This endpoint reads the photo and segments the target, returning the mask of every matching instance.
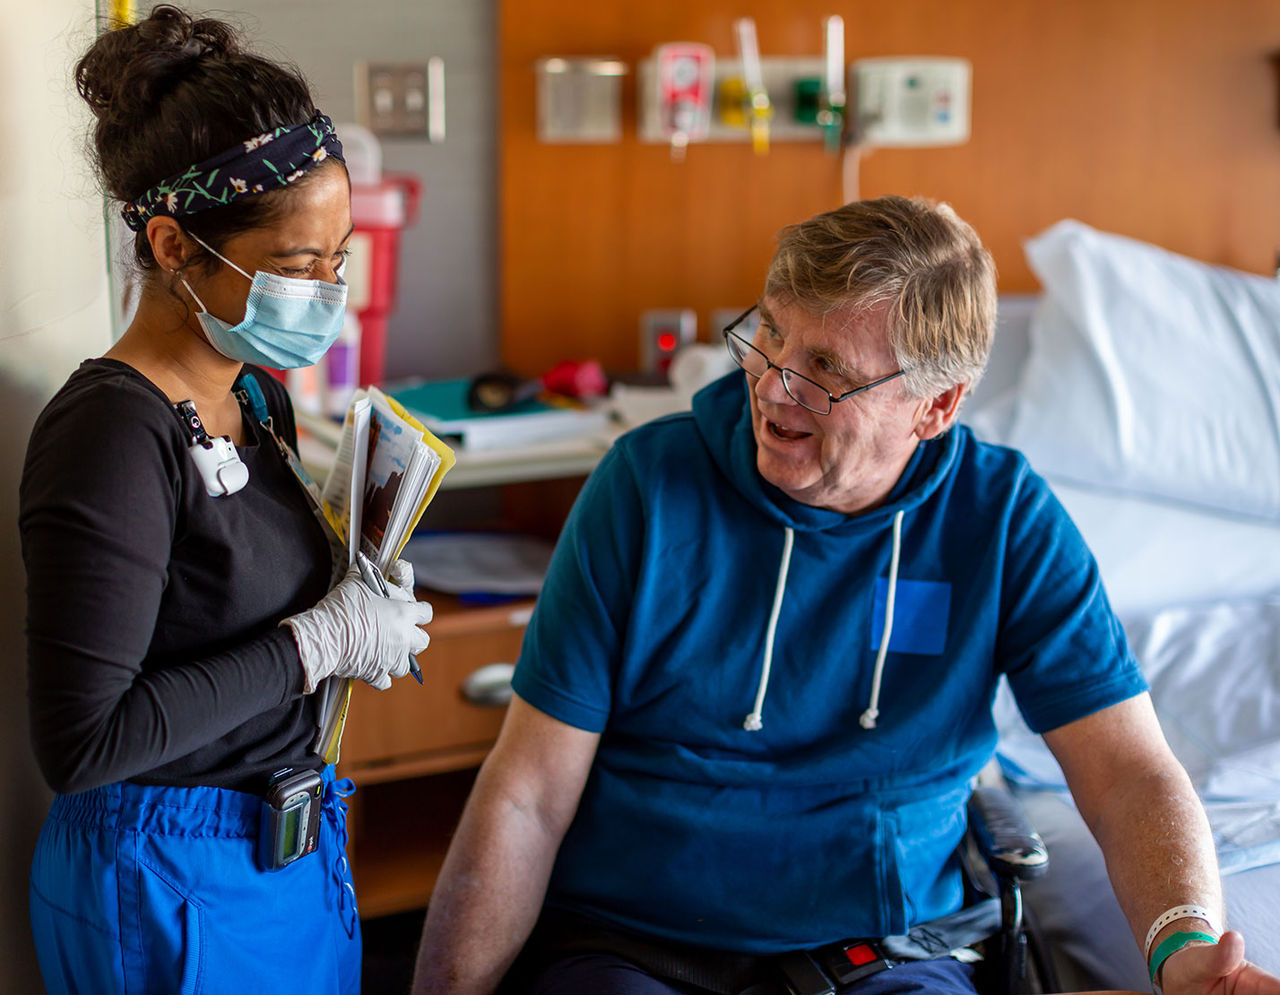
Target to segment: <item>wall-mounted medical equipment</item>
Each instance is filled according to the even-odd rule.
[[[820,56],[762,56],[759,61],[761,78],[769,99],[768,142],[822,141],[823,132],[817,118],[824,72],[824,59]],[[748,110],[750,99],[742,62],[736,59],[716,59],[713,68],[709,123],[705,135],[693,141],[724,143],[747,143],[752,141]],[[655,62],[649,58],[637,66],[638,96],[638,138],[644,143],[665,143],[669,140],[660,123]]]
[[[851,146],[860,148],[958,145],[969,139],[972,65],[962,58],[928,56],[865,58],[846,65],[844,19],[833,15],[823,20],[823,54],[819,56],[760,56],[753,21],[746,17],[734,22],[739,59],[715,59],[708,47],[682,43],[659,46],[653,57],[638,64],[639,140],[651,143],[670,143],[682,149],[691,142],[751,142],[757,153],[767,151],[770,141],[822,141],[833,154]],[[701,100],[704,87],[702,73],[710,73],[710,103]],[[696,64],[681,62],[692,49],[701,51]],[[686,79],[686,90],[672,83]]]
[[[549,56],[535,62],[538,140],[545,143],[615,143],[621,140],[621,79],[629,71],[625,63],[613,57],[577,57]]]
[[[713,49],[705,44],[689,42],[673,42],[656,47],[642,87],[646,91],[642,101],[648,114],[648,127],[658,141],[669,143],[673,160],[681,160],[689,142],[704,140],[709,132],[713,95],[712,91],[716,61]]]
[[[853,126],[855,144],[867,147],[904,147],[954,145],[966,142],[970,134],[971,66],[966,59],[937,57],[863,58],[851,64],[850,75],[854,97]]]
[[[748,16],[734,21],[734,29],[742,71],[743,110],[754,151],[759,155],[768,154],[770,123],[773,116],[773,110],[768,90],[764,81],[754,20]]]
[[[824,143],[828,152],[838,152],[843,142],[846,116],[847,92],[845,81],[844,40],[844,25],[842,17],[835,15],[826,18],[824,22],[824,74],[816,121],[823,129]]]

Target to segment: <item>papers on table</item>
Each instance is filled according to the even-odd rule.
[[[404,548],[402,556],[413,565],[418,583],[442,592],[461,595],[474,594],[533,596],[540,591],[553,550],[553,544],[537,537],[504,533],[462,533],[422,533],[411,538]]]
[[[588,436],[605,432],[608,427],[609,413],[602,407],[586,407],[570,402],[563,404],[549,404],[536,398],[523,401],[507,410],[499,412],[476,412],[469,407],[467,398],[470,380],[464,379],[434,381],[414,380],[388,386],[388,393],[436,434],[456,438],[463,449],[472,450],[513,447],[528,443]]]

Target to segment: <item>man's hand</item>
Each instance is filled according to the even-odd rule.
[[[1229,931],[1220,938],[1218,945],[1189,945],[1175,952],[1165,961],[1161,971],[1162,992],[1166,995],[1280,995],[1280,979],[1246,961],[1244,937],[1237,931]]]

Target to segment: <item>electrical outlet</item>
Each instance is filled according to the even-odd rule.
[[[379,63],[357,62],[355,68],[356,109],[358,122],[378,136],[420,137],[436,143],[444,139],[444,68],[442,59],[434,57],[424,63]]]
[[[677,350],[696,340],[697,318],[694,309],[656,309],[643,312],[641,316],[641,368],[642,372],[666,374]]]

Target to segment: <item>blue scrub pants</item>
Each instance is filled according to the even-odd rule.
[[[37,843],[30,881],[30,918],[44,982],[49,993],[182,993],[186,995],[239,995],[259,991],[305,992],[309,995],[344,995],[360,991],[361,941],[354,891],[346,858],[345,797],[355,789],[349,780],[336,781],[331,767],[324,771],[325,789],[318,850],[277,871],[261,872],[256,862],[261,799],[254,795],[220,788],[147,787],[123,782],[56,798]]]

